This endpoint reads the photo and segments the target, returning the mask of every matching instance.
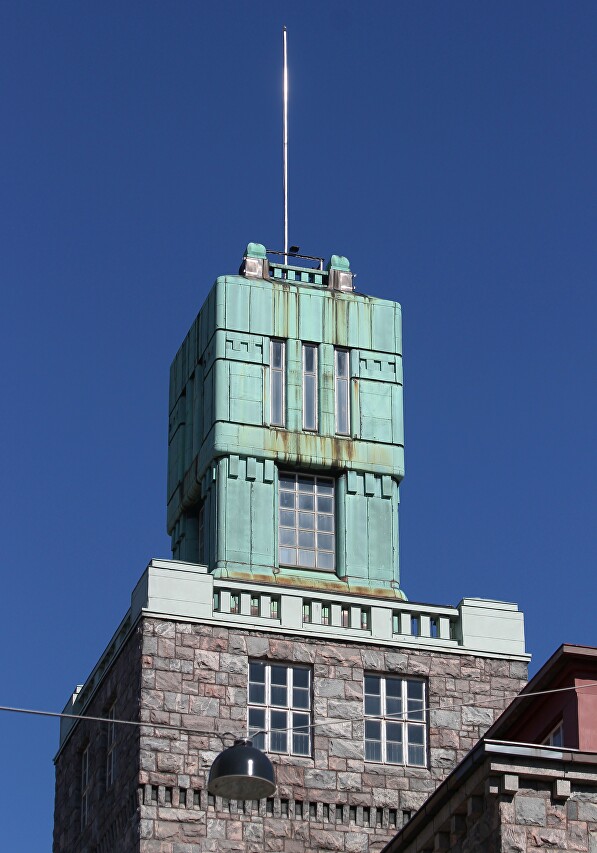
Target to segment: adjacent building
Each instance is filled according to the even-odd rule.
[[[277,263],[261,244],[248,244],[238,275],[218,278],[176,356],[171,369],[167,522],[174,560],[152,560],[131,594],[130,608],[89,677],[70,698],[66,711],[107,721],[64,719],[56,765],[55,853],[199,853],[228,850],[297,853],[380,851],[439,785],[526,683],[527,664],[522,613],[512,604],[471,598],[451,607],[408,602],[400,583],[398,526],[399,488],[404,473],[401,313],[398,303],[356,293],[348,259],[334,254],[329,262],[295,256]],[[217,753],[247,732],[275,763],[278,788],[273,798],[257,802],[227,801],[206,792],[207,773]]]
[[[572,851],[576,853],[594,853],[597,846],[597,648],[562,645],[539,671],[475,747],[432,795],[412,819],[384,849],[384,853],[429,853],[440,850],[452,853],[515,853],[531,850]]]

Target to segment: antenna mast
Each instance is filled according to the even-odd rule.
[[[288,149],[288,79],[287,56],[287,34],[286,25],[283,28],[283,184],[284,206],[284,263],[288,264]]]

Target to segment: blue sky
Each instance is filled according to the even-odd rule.
[[[250,239],[281,247],[281,26],[288,25],[290,57],[290,240],[311,255],[347,254],[361,291],[403,303],[407,474],[401,491],[402,585],[411,600],[455,604],[465,595],[517,601],[526,614],[527,640],[536,667],[562,642],[595,644],[597,494],[595,476],[597,140],[596,5],[592,2],[334,2],[110,2],[6,2],[0,3],[0,272],[3,291],[0,324],[2,417],[0,425],[2,583],[0,631],[1,704],[60,710],[76,682],[84,680],[128,606],[130,592],[151,556],[170,556],[165,524],[168,368],[171,360],[217,274],[235,272]],[[13,853],[50,851],[57,723],[5,714],[1,718],[3,845]]]

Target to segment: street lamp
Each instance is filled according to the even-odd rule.
[[[259,800],[272,795],[276,789],[275,775],[273,766],[266,754],[254,747],[250,739],[236,739],[233,745],[225,750],[216,757],[210,770],[207,788],[210,794],[234,800]]]

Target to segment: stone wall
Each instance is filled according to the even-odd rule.
[[[115,726],[114,783],[108,788],[106,782],[107,724],[93,721],[77,723],[56,758],[56,782],[53,853],[131,853],[138,850],[138,807],[139,727]],[[141,673],[142,626],[138,626],[126,642],[101,683],[85,713],[91,716],[104,717],[111,705],[115,702],[115,717],[124,720],[138,720]],[[81,827],[81,755],[88,744],[90,749],[89,758],[90,787],[89,792],[89,821],[85,827]]]
[[[384,853],[512,853],[547,850],[559,853],[597,853],[597,754],[544,746],[534,747],[523,744],[484,740],[468,755],[466,760],[430,798],[406,826],[394,836]]]
[[[372,644],[329,642],[314,638],[277,636],[253,631],[146,618],[142,623],[141,719],[149,724],[141,730],[139,784],[141,853],[207,853],[224,851],[300,853],[379,851],[468,751],[527,680],[525,663],[500,659],[377,646]],[[339,717],[345,722],[316,728],[313,758],[270,755],[276,767],[278,789],[274,799],[242,804],[207,795],[207,775],[214,757],[237,736],[245,734],[249,658],[311,665],[313,673],[313,722]],[[363,679],[365,671],[421,677],[427,680],[430,712],[428,769],[365,762],[363,742]],[[151,722],[182,727],[180,732],[155,728]]]
[[[500,815],[500,853],[517,853],[529,850],[556,850],[571,853],[597,853],[597,778],[593,772],[592,785],[573,786],[569,799],[554,797],[554,784],[552,780],[525,781],[521,783],[521,789],[511,798],[503,798],[499,805]]]

